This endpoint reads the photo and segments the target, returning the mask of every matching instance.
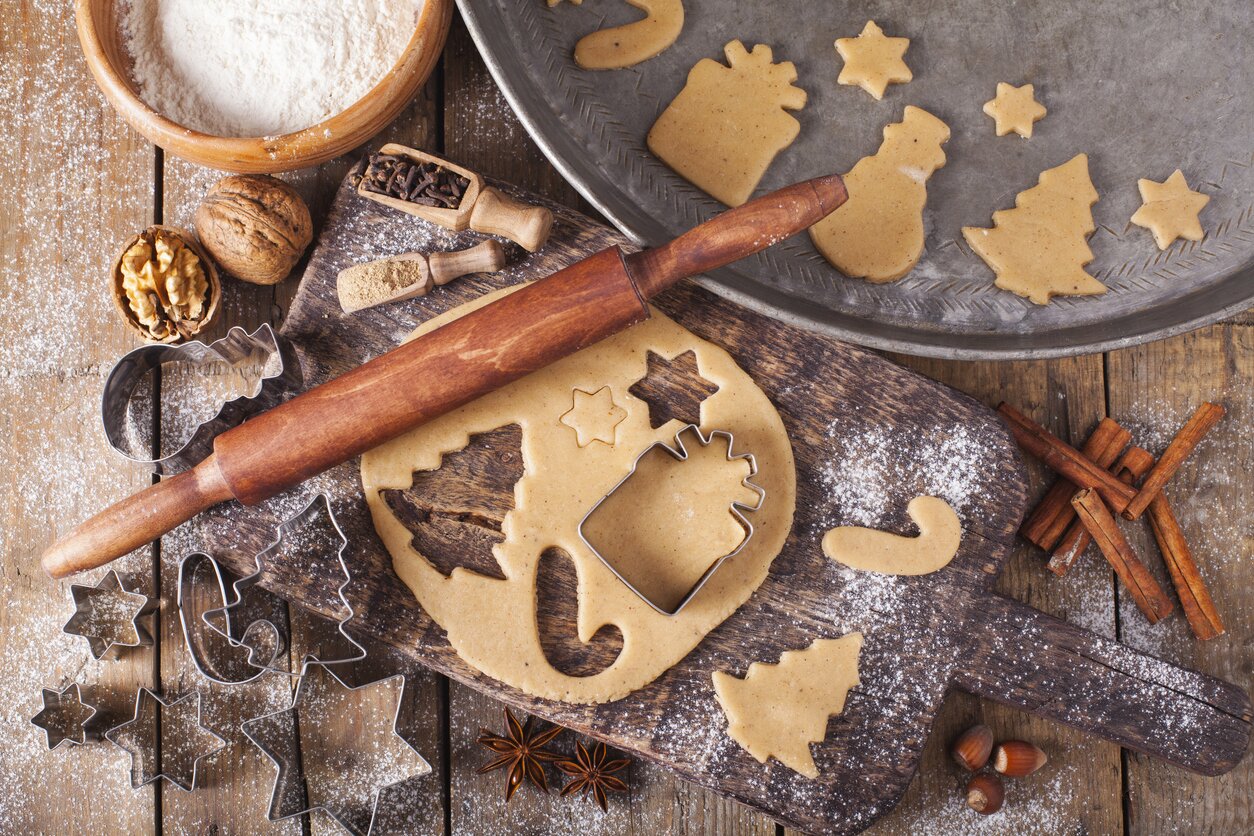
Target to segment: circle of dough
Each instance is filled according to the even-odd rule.
[[[768,398],[728,354],[653,309],[651,319],[547,367],[363,455],[361,465],[363,489],[375,526],[400,576],[464,661],[482,672],[535,697],[577,703],[599,703],[617,700],[648,684],[686,656],[709,633],[737,609],[762,582],[791,529],[796,497],[795,462],[783,422]],[[720,386],[701,406],[702,430],[726,429],[735,434],[735,451],[753,453],[759,469],[753,481],[767,491],[762,508],[750,516],[756,532],[740,553],[726,561],[688,605],[674,617],[655,612],[612,574],[581,541],[576,528],[587,510],[627,474],[639,453],[658,440],[672,441],[681,424],[675,419],[654,430],[650,425],[647,404],[627,394],[630,386],[645,375],[649,350],[669,358],[695,351],[701,376]],[[459,567],[446,577],[411,546],[412,533],[390,512],[381,492],[410,488],[413,472],[438,468],[443,453],[465,448],[470,436],[512,424],[521,427],[524,474],[515,487],[515,506],[501,524],[505,540],[492,550],[506,579],[496,579]],[[624,637],[621,652],[611,665],[590,677],[569,676],[553,668],[544,656],[536,620],[537,569],[542,553],[558,546],[572,557],[578,576],[578,634],[587,643],[603,625],[616,624]],[[571,407],[573,390],[595,391],[609,385],[614,399],[628,414],[618,426],[615,443],[578,447],[576,433],[558,421]],[[434,329],[508,292],[506,288],[426,322],[410,338]]]

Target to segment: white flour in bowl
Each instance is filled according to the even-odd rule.
[[[121,26],[141,99],[155,110],[183,126],[214,135],[241,137],[278,135],[307,128],[347,108],[370,90],[394,66],[414,33],[424,0],[123,0]]]

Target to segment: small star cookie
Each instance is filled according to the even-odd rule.
[[[836,50],[844,61],[844,65],[837,79],[839,84],[860,86],[876,99],[881,101],[888,84],[909,82],[914,75],[902,59],[911,41],[903,37],[886,37],[875,21],[868,21],[860,34],[854,38],[842,38],[835,41]]]
[[[573,407],[559,418],[561,423],[575,430],[577,445],[582,449],[596,440],[612,446],[615,442],[617,426],[628,416],[626,410],[614,403],[610,387],[605,386],[593,393],[589,393],[578,389],[574,390]]]
[[[1160,250],[1166,250],[1178,237],[1193,241],[1200,241],[1205,235],[1198,218],[1200,212],[1208,203],[1211,197],[1190,189],[1182,172],[1178,169],[1162,183],[1146,179],[1139,179],[1138,184],[1143,204],[1131,218],[1131,222],[1151,231]]]
[[[1033,124],[1043,118],[1047,113],[1046,108],[1034,99],[1034,86],[1029,83],[1017,88],[1005,82],[998,82],[996,97],[983,105],[983,112],[995,120],[996,135],[1000,137],[1013,132],[1024,138],[1030,138],[1033,133]]]

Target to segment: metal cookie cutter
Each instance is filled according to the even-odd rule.
[[[703,587],[724,562],[741,552],[754,535],[754,527],[743,512],[760,510],[767,492],[750,480],[758,471],[755,457],[751,453],[734,453],[734,436],[730,431],[716,430],[704,435],[696,424],[688,424],[676,432],[674,447],[663,441],[656,442],[645,449],[634,461],[628,473],[591,507],[579,523],[578,534],[584,545],[623,583],[642,600],[659,613],[670,616],[678,614]],[[745,460],[749,465],[749,474],[739,483],[758,497],[752,505],[736,501],[729,504],[730,513],[745,530],[745,536],[734,549],[715,560],[673,608],[668,609],[651,599],[634,585],[591,543],[584,530],[585,525],[597,510],[634,476],[641,462],[659,447],[681,462],[690,457],[683,437],[689,432],[702,447],[710,445],[715,438],[725,439],[727,446],[726,461]]]
[[[62,628],[65,634],[82,636],[87,640],[94,658],[99,660],[112,646],[127,647],[147,646],[153,644],[153,637],[150,631],[139,623],[140,619],[158,609],[160,602],[141,593],[125,589],[116,571],[110,569],[96,586],[72,584],[70,590],[75,606],[75,612]]]
[[[270,324],[263,324],[250,334],[240,327],[232,327],[225,337],[209,344],[193,341],[177,345],[156,344],[141,346],[128,353],[117,362],[106,380],[102,400],[102,421],[106,437],[113,449],[131,461],[149,466],[157,473],[165,475],[196,465],[211,452],[213,438],[253,415],[277,405],[289,393],[299,388],[302,382],[300,364],[290,343],[275,333]],[[255,394],[238,397],[223,404],[213,418],[198,425],[186,443],[169,455],[153,459],[150,450],[142,449],[128,432],[128,409],[137,389],[148,373],[164,364],[178,361],[199,365],[224,362],[233,366],[260,365],[264,370]]]
[[[324,664],[348,663],[366,658],[366,650],[346,632],[345,625],[356,615],[343,592],[352,580],[344,554],[348,541],[333,511],[328,495],[320,492],[300,511],[279,525],[277,539],[256,556],[257,572],[235,581],[231,588],[231,600],[223,607],[206,611],[201,616],[203,622],[236,647],[250,647],[249,663],[261,669],[299,675],[275,664],[286,645],[287,631],[273,614],[275,602],[282,600],[258,584],[263,575],[283,569],[282,550],[289,536],[302,543],[297,531],[323,517],[337,542],[335,554],[344,581],[335,588],[335,597],[346,616],[338,621],[315,614],[314,625],[327,627],[322,636],[312,642],[312,646],[322,648],[319,655],[310,657]],[[269,635],[273,637],[270,644],[260,648],[250,636]],[[308,573],[308,556],[304,555],[305,564],[290,571]],[[335,655],[323,659],[327,647],[332,647]]]
[[[199,691],[193,691],[172,702],[166,702],[147,688],[140,688],[137,694],[134,718],[105,732],[105,737],[131,755],[131,782],[134,789],[164,778],[184,791],[194,790],[200,761],[222,750],[227,744],[226,740],[201,724],[201,704]],[[160,745],[163,738],[168,745]]]
[[[233,580],[215,559],[203,552],[195,552],[185,556],[179,563],[177,601],[184,640],[194,665],[203,676],[216,684],[243,684],[254,680],[266,673],[287,647],[287,635],[280,627],[284,622],[283,601],[258,587],[248,626],[239,642],[232,641],[215,627],[207,626],[201,617],[205,612],[219,611],[231,604],[233,597],[231,590]],[[211,604],[207,607],[202,603],[208,589],[212,592]],[[263,595],[270,600],[262,602]]]
[[[48,750],[55,750],[64,743],[80,745],[99,736],[98,732],[91,728],[91,722],[98,711],[95,707],[83,702],[78,684],[74,683],[59,691],[52,689],[42,689],[43,709],[31,719],[31,723],[44,731]]]
[[[374,828],[385,791],[408,779],[431,773],[431,766],[398,730],[405,689],[409,688],[407,677],[400,673],[356,686],[349,686],[326,665],[306,659],[291,707],[244,722],[243,733],[278,767],[268,817],[273,822],[321,809],[351,834],[369,834]],[[358,723],[345,724],[343,716],[328,716],[327,704],[339,705],[338,697],[398,678],[404,680],[392,724],[392,734],[412,752],[416,770],[406,776],[370,775],[368,770],[345,768],[337,755],[363,732]],[[342,740],[324,737],[327,728],[337,730]],[[394,757],[374,759],[385,766],[396,763]],[[368,793],[370,800],[368,809],[362,809],[361,802]],[[329,757],[310,756],[320,750]]]

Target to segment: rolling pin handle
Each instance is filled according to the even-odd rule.
[[[519,202],[508,197],[498,190],[489,186],[482,189],[472,208],[468,226],[475,231],[502,236],[514,241],[531,253],[540,249],[548,238],[553,222],[553,215],[548,209]]]

